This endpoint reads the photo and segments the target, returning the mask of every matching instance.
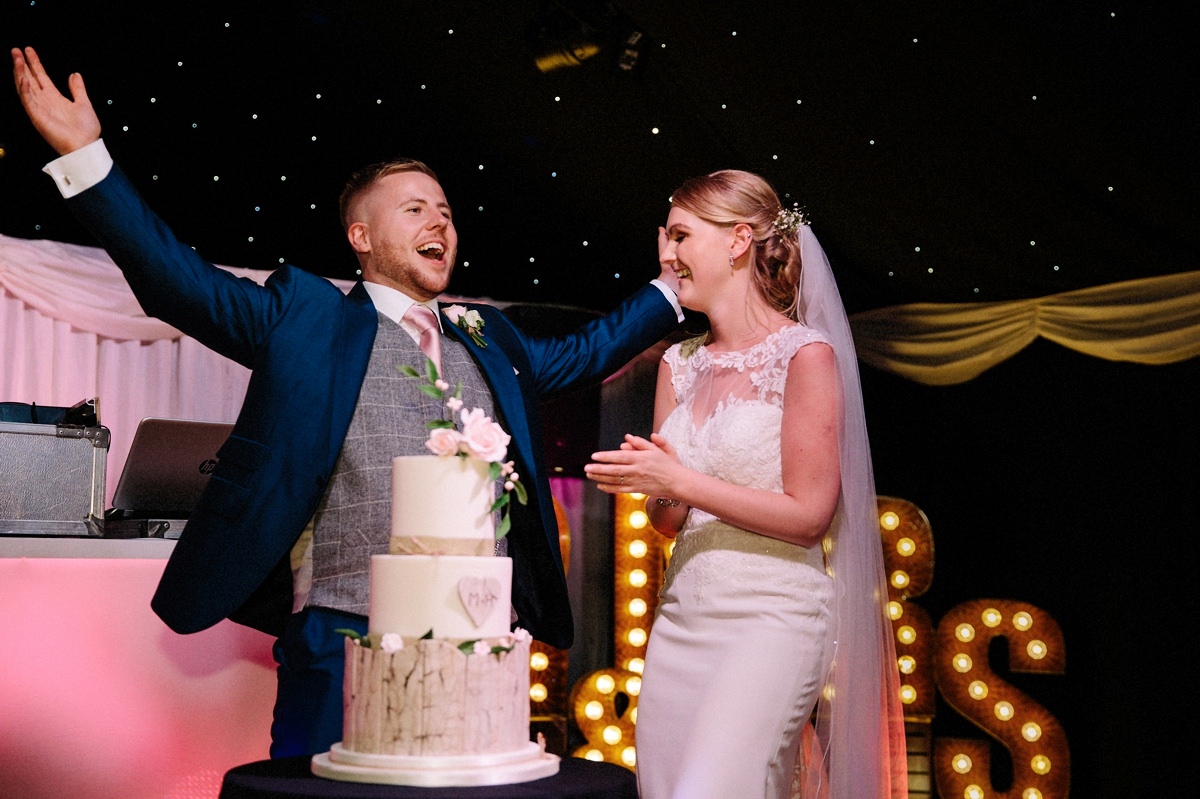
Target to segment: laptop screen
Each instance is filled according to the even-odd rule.
[[[217,461],[217,453],[233,428],[233,424],[150,417],[143,419],[138,426],[114,494],[112,511],[124,518],[188,519]]]

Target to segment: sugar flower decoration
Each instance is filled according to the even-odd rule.
[[[483,639],[464,641],[458,645],[459,651],[467,655],[482,655],[491,654],[497,656],[512,651],[518,644],[532,642],[532,636],[522,628],[518,627],[511,633],[502,637],[494,644],[489,644]]]
[[[503,538],[512,527],[509,515],[511,498],[514,494],[521,505],[527,504],[528,498],[526,489],[521,483],[513,461],[505,461],[511,437],[480,408],[465,409],[461,399],[462,383],[453,388],[440,377],[434,363],[427,357],[424,376],[409,364],[396,367],[402,374],[419,380],[418,390],[442,403],[449,414],[425,424],[430,433],[425,446],[434,455],[445,457],[454,456],[474,458],[489,463],[489,480],[502,482],[503,489],[490,507],[492,512],[500,511],[500,520],[496,528],[496,539]]]

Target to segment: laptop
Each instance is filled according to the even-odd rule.
[[[149,417],[139,423],[113,497],[113,507],[106,513],[105,536],[122,538],[143,537],[177,538],[202,493],[217,462],[217,453],[232,431],[233,424]]]

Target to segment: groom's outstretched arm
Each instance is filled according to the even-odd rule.
[[[70,74],[68,81],[71,98],[64,96],[52,83],[32,46],[23,50],[12,48],[14,80],[19,97],[34,127],[60,156],[79,149],[99,139],[102,126],[88,97],[82,76],[78,73]]]

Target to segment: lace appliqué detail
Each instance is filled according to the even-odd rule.
[[[755,389],[755,398],[762,402],[778,401],[781,405],[788,362],[801,347],[814,342],[829,343],[819,332],[799,324],[787,326],[768,336],[761,342],[745,350],[730,352],[712,352],[704,343],[705,336],[693,338],[670,347],[663,357],[672,370],[672,385],[678,405],[688,404],[695,398],[697,385],[706,377],[715,377],[714,373],[731,370],[739,374],[748,373],[749,386]],[[741,392],[730,396],[745,395],[744,385]]]

